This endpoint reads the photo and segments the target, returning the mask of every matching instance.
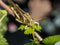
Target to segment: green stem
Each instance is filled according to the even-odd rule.
[[[35,39],[34,33],[32,35],[34,40],[34,37]]]

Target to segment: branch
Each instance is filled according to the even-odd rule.
[[[43,39],[37,32],[34,32],[35,37],[40,41],[44,40]]]
[[[13,15],[13,13],[11,9],[1,0],[0,1],[0,6],[1,6],[5,9],[11,14]]]

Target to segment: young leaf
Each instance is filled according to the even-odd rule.
[[[34,33],[34,29],[30,28],[32,27],[27,27],[27,28],[24,32],[24,34],[28,34],[26,35],[33,34]]]
[[[17,29],[21,30],[25,30],[25,25],[22,25]]]
[[[57,42],[60,41],[60,35],[56,35],[54,36],[50,36],[44,39],[43,42],[45,45],[53,45]]]

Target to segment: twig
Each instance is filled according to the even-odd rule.
[[[34,32],[35,37],[40,41],[42,41],[43,40],[41,36],[36,32]]]
[[[1,0],[0,1],[0,6],[1,6],[5,9],[11,14],[13,15],[13,13],[11,9]]]

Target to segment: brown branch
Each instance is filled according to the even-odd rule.
[[[40,41],[44,40],[43,39],[35,30],[34,34],[36,38]]]
[[[1,6],[5,9],[11,14],[13,15],[13,13],[11,9],[1,0],[0,1],[0,6]]]

